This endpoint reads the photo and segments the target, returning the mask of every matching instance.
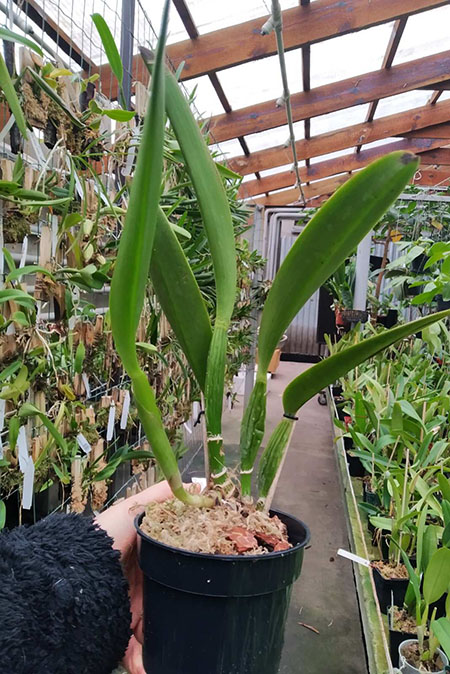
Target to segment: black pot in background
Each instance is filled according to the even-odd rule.
[[[59,482],[57,483],[53,482],[45,491],[35,493],[34,500],[36,521],[40,520],[57,509],[64,500],[62,494],[62,486]]]
[[[438,295],[437,297],[436,295],[437,305],[437,311],[443,311],[449,309],[450,309],[450,300],[444,301],[442,297],[442,295]]]
[[[412,260],[411,265],[411,270],[416,273],[420,273],[420,272],[424,271],[424,267],[429,258],[428,257],[428,256],[424,254],[421,254]]]
[[[397,324],[398,320],[398,311],[394,309],[389,309],[385,316],[378,316],[377,322],[383,326],[388,329],[392,327]]]
[[[342,385],[338,384],[332,386],[332,391],[333,397],[335,397],[342,396],[343,390],[343,389]]]
[[[290,540],[294,547],[286,551],[257,556],[230,556],[199,554],[172,548],[151,539],[138,528],[143,515],[138,516],[135,521],[140,540],[140,565],[144,573],[144,666],[150,674],[277,674],[284,637],[284,628],[293,582],[300,576],[304,549],[309,540],[309,530],[302,522],[288,515],[273,511],[287,525]]]
[[[369,504],[376,506],[380,506],[381,504],[378,494],[375,492],[370,491],[367,487],[367,483],[365,481],[363,484],[363,501]]]
[[[403,606],[406,591],[409,583],[409,579],[385,579],[377,568],[373,567],[373,575],[378,599],[382,613],[386,614],[388,607],[392,605],[399,606]]]
[[[393,629],[389,628],[389,649],[393,667],[399,667],[399,647],[402,642],[409,639],[417,639],[417,634],[398,631]]]
[[[347,462],[349,467],[349,472],[351,477],[364,477],[366,473],[365,474],[365,469],[359,457],[352,456],[349,452],[354,448],[354,446],[352,438],[347,436],[343,438],[346,455]]]

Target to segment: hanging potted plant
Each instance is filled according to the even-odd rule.
[[[264,436],[267,372],[274,349],[293,318],[311,295],[342,263],[400,193],[417,168],[417,159],[409,153],[393,153],[358,173],[329,200],[300,235],[279,270],[264,304],[258,341],[259,366],[256,382],[242,421],[241,442],[240,485],[235,484],[225,463],[221,421],[223,404],[227,332],[236,297],[236,264],[232,222],[222,180],[175,77],[164,66],[164,43],[169,5],[167,1],[156,56],[143,49],[141,54],[152,73],[152,89],[111,287],[110,314],[115,345],[131,381],[139,415],[154,455],[173,492],[175,498],[161,506],[152,503],[136,523],[141,541],[140,564],[144,574],[144,665],[151,674],[232,674],[275,674],[278,668],[291,586],[300,574],[304,550],[310,536],[307,526],[293,517],[270,509],[272,499],[300,407],[322,389],[367,358],[397,340],[447,315],[439,313],[375,336],[322,361],[292,381],[283,394],[284,414],[261,455],[258,473],[258,500],[251,500],[253,467]],[[135,336],[149,272],[161,306],[181,346],[205,398],[207,489],[200,495],[185,490],[147,375],[140,369],[136,353]],[[162,178],[165,111],[170,119],[195,190],[213,260],[216,290],[216,317],[212,326],[202,296],[177,237],[159,205]]]

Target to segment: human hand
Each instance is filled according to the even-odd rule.
[[[167,482],[161,482],[129,498],[119,502],[98,515],[95,522],[114,540],[113,547],[120,550],[123,568],[129,584],[130,606],[132,616],[131,629],[133,633],[122,663],[130,674],[146,674],[143,665],[142,650],[143,636],[142,623],[143,577],[138,563],[137,546],[137,534],[134,524],[135,516],[143,511],[146,505],[153,501],[161,502],[171,497],[172,493]]]

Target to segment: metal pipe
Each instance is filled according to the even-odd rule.
[[[286,108],[287,118],[289,129],[289,139],[293,156],[293,165],[297,180],[296,184],[300,191],[301,196],[304,206],[306,202],[305,196],[302,187],[295,141],[290,95],[288,83],[283,40],[282,27],[282,15],[279,0],[272,0],[272,21],[276,36],[277,46],[283,85],[283,96],[280,105],[284,104]]]

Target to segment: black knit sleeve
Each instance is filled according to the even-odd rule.
[[[31,527],[21,527],[0,533],[0,670],[6,674],[110,674],[124,654],[130,637],[130,612],[127,583],[123,574],[119,558],[119,552],[112,549],[112,540],[89,519],[75,514],[50,516]]]

